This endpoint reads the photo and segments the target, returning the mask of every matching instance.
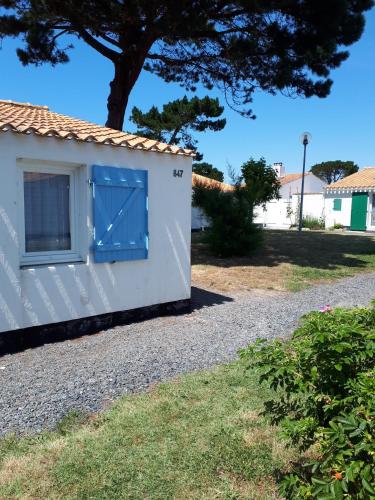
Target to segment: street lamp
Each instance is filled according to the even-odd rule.
[[[303,165],[302,175],[301,190],[300,208],[299,213],[299,220],[298,231],[302,231],[303,219],[303,208],[304,186],[305,176],[306,154],[306,150],[307,146],[311,141],[312,137],[310,133],[308,132],[304,132],[301,136],[301,142],[304,146]]]

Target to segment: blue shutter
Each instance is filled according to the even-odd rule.
[[[148,232],[147,171],[94,165],[92,169],[94,224],[94,262],[99,263],[129,260],[147,259],[148,253]]]

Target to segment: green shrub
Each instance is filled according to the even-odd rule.
[[[197,206],[201,207],[211,222],[210,229],[205,235],[205,239],[214,255],[221,257],[240,256],[247,255],[253,250],[259,246],[262,241],[262,230],[252,223],[252,207],[248,200],[245,190],[238,187],[233,191],[225,192],[217,188],[202,186],[195,186],[193,193],[193,203]]]
[[[310,448],[303,461],[282,482],[282,493],[288,498],[306,498],[337,499],[342,498],[365,499],[375,498],[375,308],[339,309],[333,310],[328,306],[320,312],[315,312],[305,316],[302,325],[293,335],[290,341],[256,342],[240,353],[248,361],[248,365],[261,369],[260,381],[265,382],[275,390],[275,398],[265,404],[265,413],[269,415],[274,423],[280,423],[290,443],[305,451]]]
[[[303,218],[303,222],[302,226],[309,229],[314,230],[318,230],[325,229],[325,222],[324,218],[317,218],[309,216]]]
[[[345,227],[344,225],[339,223],[335,223],[332,228],[333,229],[344,229]]]

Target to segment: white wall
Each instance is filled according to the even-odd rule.
[[[255,213],[254,222],[262,225],[267,227],[280,228],[289,228],[294,222],[294,216],[290,217],[288,211],[288,207],[291,207],[292,205],[290,201],[286,199],[281,199],[279,200],[273,200],[267,203],[265,207],[260,206],[255,209]]]
[[[297,193],[301,193],[301,179],[298,179],[281,186],[279,193],[280,193],[281,200],[274,200],[266,204],[265,209],[258,207],[255,212],[256,213],[255,222],[263,225],[267,227],[282,228],[287,228],[296,223],[296,215],[298,208],[298,197]],[[310,173],[305,176],[304,193],[304,217],[308,216],[320,218],[325,216],[323,191],[326,183]]]
[[[351,219],[351,215],[352,193],[328,193],[325,195],[326,203],[326,227],[328,228],[332,227],[336,224],[342,224],[343,226],[350,227]],[[334,211],[333,208],[334,199],[338,198],[342,200],[341,211]]]
[[[274,200],[266,204],[265,210],[261,207],[257,207],[255,222],[263,225],[267,227],[280,228],[288,228],[298,220],[299,200],[299,195],[293,195],[290,200],[286,199]],[[325,218],[325,204],[324,195],[321,193],[307,193],[304,195],[303,210],[303,217]]]
[[[190,293],[191,180],[191,158],[174,155],[130,150],[126,148],[93,144],[7,132],[0,134],[0,166],[1,172],[0,195],[0,332],[15,329],[51,323],[189,298]],[[87,248],[87,262],[38,266],[20,269],[20,218],[18,212],[19,197],[18,182],[18,158],[82,164],[82,173],[85,180],[82,184],[82,202],[86,224],[81,229],[82,238]],[[91,164],[145,169],[149,171],[149,256],[147,260],[120,262],[112,264],[94,264],[90,248],[92,241],[92,192],[87,181],[91,175]],[[184,169],[183,178],[173,176],[173,169]]]
[[[303,217],[309,217],[316,218],[320,219],[325,217],[325,199],[323,193],[308,193],[304,195],[303,204]],[[300,195],[293,195],[292,203],[293,205],[293,209],[296,213],[297,209],[298,211]]]

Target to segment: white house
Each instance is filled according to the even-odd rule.
[[[279,192],[280,196],[280,200],[273,200],[267,203],[265,207],[257,207],[255,222],[266,227],[279,228],[287,228],[296,223],[300,200],[302,177],[302,173],[286,174],[282,163],[275,163],[274,167],[278,175],[281,187]],[[305,174],[303,212],[304,217],[324,218],[325,214],[324,205],[324,190],[326,183],[310,172]]]
[[[108,315],[122,311],[139,311],[149,306],[172,304],[187,304],[190,296],[191,178],[192,151],[103,127],[49,111],[46,107],[0,100],[0,141],[1,163],[0,202],[0,332],[8,332],[35,327],[23,334],[34,335],[40,326]],[[76,322],[76,328],[88,322]],[[6,336],[0,333],[0,345]]]
[[[341,225],[352,230],[363,231],[375,231],[375,167],[366,167],[360,171],[344,178],[332,184],[328,185],[325,191],[326,207],[326,227],[329,228],[337,224]]]

